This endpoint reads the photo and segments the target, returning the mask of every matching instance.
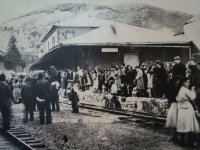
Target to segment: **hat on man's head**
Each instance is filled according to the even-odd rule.
[[[175,55],[174,60],[181,60],[180,56],[176,56]]]

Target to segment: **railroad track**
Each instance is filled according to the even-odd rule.
[[[119,109],[111,108],[102,107],[88,104],[80,103],[79,102],[79,107],[85,109],[87,109],[91,110],[105,112],[120,115],[124,116],[129,117],[126,121],[133,121],[137,123],[144,124],[142,125],[155,126],[159,126],[164,127],[165,125],[166,120],[166,116],[162,115],[159,115],[148,113],[143,112],[129,111]],[[71,105],[71,102],[65,101],[59,103],[69,106]],[[121,119],[123,119],[122,117]]]
[[[17,127],[17,128],[14,126],[12,124],[10,130],[7,131],[3,130],[1,126],[0,127],[0,139],[2,138],[3,143],[5,148],[8,147],[6,150],[8,149],[10,150],[9,147],[14,145],[20,149],[25,150],[47,150],[47,148],[45,144],[40,140],[31,135],[31,133],[27,131],[22,127]],[[0,148],[2,147],[1,145]],[[15,149],[17,150],[17,148]],[[49,148],[48,150],[50,150]],[[1,141],[0,142],[1,144]],[[12,147],[11,148],[12,150]]]
[[[0,135],[0,149],[3,150],[20,150],[20,147],[18,145],[14,144],[13,143],[11,140],[6,137],[5,136],[2,132],[1,130]]]

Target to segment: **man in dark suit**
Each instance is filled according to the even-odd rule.
[[[44,124],[45,122],[45,116],[44,118],[45,111],[46,109],[46,123],[49,124],[51,123],[51,113],[50,102],[51,96],[50,98],[51,92],[50,85],[49,81],[45,79],[43,74],[41,73],[38,74],[38,79],[35,84],[35,91],[37,102],[38,107],[39,111],[40,119],[40,124]]]
[[[160,63],[157,63],[153,70],[153,96],[155,97],[162,98],[164,96],[165,88],[167,81],[167,74],[165,69],[163,63],[159,62]]]
[[[6,76],[3,74],[1,74],[0,77],[0,110],[2,114],[3,120],[3,129],[8,130],[10,129],[10,119],[11,113],[10,109],[11,105],[11,98],[13,97],[12,92],[9,85],[5,82]]]
[[[21,94],[24,104],[25,108],[24,113],[24,121],[22,122],[27,123],[28,119],[28,114],[30,114],[30,121],[33,121],[34,119],[34,112],[35,96],[34,87],[33,83],[33,79],[29,77],[28,76],[25,80],[25,82],[22,87]]]
[[[177,55],[174,59],[174,63],[175,63],[174,67],[172,69],[172,79],[173,81],[177,81],[180,77],[185,77],[186,75],[186,68],[185,63],[184,65],[181,61],[181,58],[178,56]]]

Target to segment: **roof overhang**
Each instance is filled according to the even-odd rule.
[[[189,42],[162,42],[164,43],[157,42],[157,43],[155,42],[151,43],[153,42],[137,43],[132,43],[128,42],[124,43],[80,43],[76,44],[78,43],[61,44],[63,46],[121,46],[125,47],[129,46],[136,47],[185,47],[183,46],[188,47],[191,45],[191,41]]]
[[[72,44],[74,43],[68,44],[63,44],[57,45],[57,46],[52,48],[49,52],[44,55],[38,60],[32,64],[29,68],[31,70],[33,70],[38,67],[36,66],[38,65],[49,58],[50,57],[54,55],[54,54],[58,52],[65,47],[67,48],[68,47],[101,47],[144,47],[142,48],[149,47],[153,47],[157,48],[161,47],[170,48],[191,48],[191,46],[192,42],[180,42],[178,43],[96,43],[80,44],[82,43],[76,44]]]

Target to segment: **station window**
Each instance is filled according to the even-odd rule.
[[[68,39],[72,39],[74,37],[74,33],[72,32],[68,32],[67,31],[66,36],[67,41]]]

